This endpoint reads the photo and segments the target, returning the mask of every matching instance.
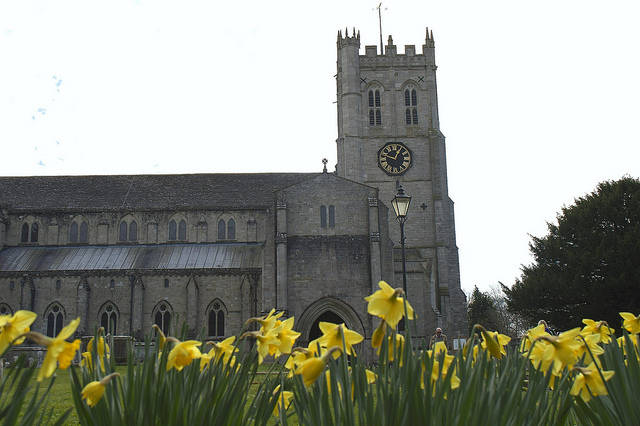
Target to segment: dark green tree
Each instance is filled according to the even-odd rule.
[[[507,301],[508,309],[521,315],[532,322],[543,319],[561,331],[581,325],[581,319],[605,320],[619,333],[621,322],[618,312],[625,311],[640,313],[640,181],[629,176],[616,181],[601,182],[594,192],[575,200],[573,205],[563,208],[557,219],[557,225],[548,223],[548,234],[543,237],[533,237],[529,246],[534,258],[534,263],[522,268],[522,275],[511,288],[502,285]]]
[[[480,324],[490,330],[496,330],[497,326],[496,309],[493,298],[487,293],[480,291],[476,285],[470,297],[470,298],[467,308],[470,330],[476,324]]]

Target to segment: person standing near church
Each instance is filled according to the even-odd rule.
[[[429,348],[433,349],[436,343],[442,341],[445,345],[448,349],[447,339],[446,335],[442,333],[442,330],[439,326],[436,330],[435,334],[431,337]]]

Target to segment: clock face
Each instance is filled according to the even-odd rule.
[[[411,152],[404,144],[397,142],[391,142],[384,145],[378,152],[378,165],[387,175],[396,176],[404,174],[412,164],[412,156]]]

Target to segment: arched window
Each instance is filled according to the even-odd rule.
[[[30,216],[24,219],[25,220],[21,228],[20,237],[20,243],[37,243],[39,238],[39,224]]]
[[[69,240],[72,244],[78,241],[78,226],[77,222],[73,221],[70,227],[69,236]]]
[[[330,205],[328,211],[329,209],[329,226],[330,228],[334,228],[335,226],[335,206],[331,205]]]
[[[9,305],[5,303],[0,303],[0,315],[13,315],[13,311]]]
[[[326,206],[322,205],[321,204],[320,211],[320,216],[321,228],[326,228],[327,226],[327,210]]]
[[[31,231],[30,242],[38,242],[38,234],[39,228],[38,223],[33,222],[31,226]]]
[[[368,93],[369,119],[369,126],[382,126],[381,111],[381,93],[379,89],[370,89]]]
[[[83,221],[80,226],[79,238],[79,242],[82,243],[87,243],[88,241],[88,225],[86,221]]]
[[[99,316],[100,326],[104,328],[106,334],[117,335],[118,311],[116,306],[111,302],[107,302],[103,307]]]
[[[408,88],[404,90],[405,108],[405,121],[407,125],[418,125],[417,104],[417,92],[415,88]]]
[[[45,315],[46,327],[46,335],[50,337],[54,337],[59,334],[63,327],[64,319],[64,311],[61,305],[55,302],[50,305]]]
[[[172,310],[170,306],[167,302],[159,302],[154,310],[154,322],[162,331],[165,335],[169,335],[170,328],[172,315]]]
[[[226,224],[224,220],[222,219],[221,218],[218,222],[218,240],[222,240],[226,239]]]
[[[178,240],[182,241],[186,241],[187,237],[186,236],[186,221],[184,220],[180,220],[178,227]]]
[[[177,228],[175,220],[174,221],[173,219],[169,221],[168,229],[169,233],[168,240],[173,241],[177,240]]]
[[[231,240],[235,240],[236,236],[235,235],[235,229],[236,227],[235,220],[232,218],[228,220],[227,227],[227,239]]]
[[[223,304],[218,300],[214,300],[211,304],[209,309],[208,316],[208,335],[211,337],[218,337],[220,338],[225,336],[225,314],[226,310]]]
[[[125,221],[121,221],[119,227],[119,240],[122,241],[127,241],[127,224]]]
[[[137,226],[137,222],[130,216],[122,219],[119,225],[119,230],[118,237],[119,241],[124,242],[128,241],[133,242],[138,240]]]
[[[21,230],[21,242],[25,243],[29,241],[29,225],[26,223],[24,223]]]
[[[129,241],[136,241],[138,240],[137,231],[137,223],[136,221],[132,221],[129,225]]]

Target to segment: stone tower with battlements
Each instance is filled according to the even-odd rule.
[[[390,36],[383,52],[377,52],[377,46],[365,46],[364,56],[360,54],[360,33],[353,30],[352,34],[337,32],[337,109],[338,127],[337,150],[337,175],[378,188],[380,201],[389,206],[400,184],[413,199],[405,226],[408,298],[417,309],[418,318],[416,325],[418,335],[429,336],[437,326],[442,327],[450,339],[467,336],[466,301],[460,286],[458,251],[456,244],[453,201],[448,196],[445,139],[439,127],[434,35],[428,31],[421,52],[417,53],[414,45],[404,45],[404,54],[399,53]],[[402,282],[402,267],[400,245],[400,231],[391,207],[388,211],[389,231],[394,244],[394,287],[400,287]]]

